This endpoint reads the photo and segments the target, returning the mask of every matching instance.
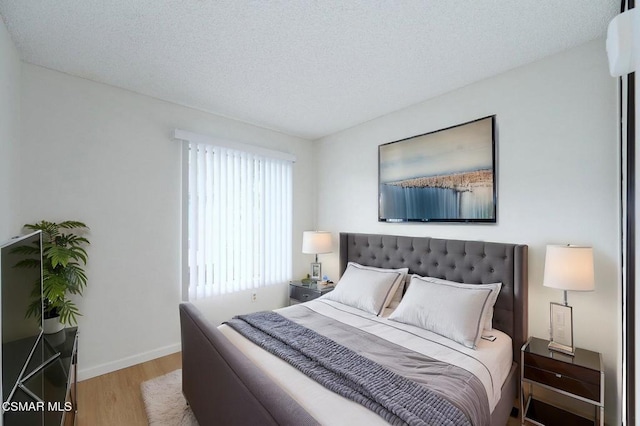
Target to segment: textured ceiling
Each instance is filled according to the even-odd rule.
[[[609,21],[617,13],[620,0],[419,0],[315,0],[264,1],[252,0],[0,0],[0,12],[24,61],[294,135],[315,139],[350,127],[604,35]]]

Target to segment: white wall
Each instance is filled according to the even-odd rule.
[[[616,122],[616,82],[608,73],[604,40],[598,40],[541,61],[471,85],[442,96],[319,140],[316,146],[318,162],[325,172],[319,174],[318,215],[319,228],[332,231],[364,232],[523,243],[529,245],[529,329],[531,335],[548,339],[549,301],[561,301],[562,292],[541,287],[546,243],[570,243],[593,245],[595,254],[596,290],[592,293],[569,293],[569,303],[574,306],[575,340],[577,346],[603,352],[606,371],[606,417],[609,424],[620,424],[621,333],[619,227],[619,153]],[[377,145],[442,128],[497,113],[498,221],[496,225],[414,224],[386,224],[377,222]],[[338,252],[323,256],[323,263],[337,277]]]
[[[178,304],[180,300],[181,158],[180,144],[171,138],[173,129],[177,128],[289,152],[298,157],[294,169],[294,247],[300,247],[302,231],[312,228],[312,177],[306,171],[312,166],[312,147],[309,141],[289,136],[24,63],[22,70],[22,99],[21,190],[25,195],[20,215],[21,223],[46,219],[55,221],[69,219],[82,220],[91,226],[87,290],[78,303],[84,315],[81,319],[80,378],[87,378],[179,350]],[[229,307],[223,314],[210,310],[206,314],[218,322],[240,311],[267,309],[283,306],[287,299],[287,284],[261,289],[258,293],[258,302],[252,304],[248,294],[243,297],[220,298],[218,304]],[[303,275],[308,259],[294,249],[294,276]]]
[[[16,166],[18,145],[20,137],[20,76],[21,64],[20,59],[3,21],[0,18],[0,242],[18,234],[16,227],[20,224],[16,214],[19,202],[18,193],[15,187],[18,183],[16,174],[18,170]]]

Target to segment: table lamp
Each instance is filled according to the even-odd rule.
[[[321,263],[318,262],[318,254],[330,253],[332,250],[332,240],[331,233],[326,231],[303,231],[302,253],[307,254],[315,254],[315,262],[311,263],[310,274],[310,278],[313,280],[318,281],[322,279],[321,268]]]
[[[563,305],[551,302],[550,307],[551,337],[548,349],[574,356],[575,346],[573,342],[573,330],[572,307],[567,304],[567,291],[594,291],[594,272],[593,251],[591,247],[568,245],[547,245],[546,252],[543,285],[546,287],[559,289],[564,291]]]

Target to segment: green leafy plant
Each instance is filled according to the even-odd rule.
[[[42,230],[43,271],[42,302],[40,298],[40,282],[36,283],[32,292],[34,299],[26,311],[26,317],[39,317],[41,313],[45,319],[59,317],[62,324],[77,324],[77,316],[81,315],[76,305],[68,296],[72,294],[82,295],[87,283],[87,278],[83,268],[87,262],[87,253],[83,246],[91,244],[86,238],[72,233],[63,233],[64,230],[76,229],[83,232],[89,229],[84,223],[77,221],[65,221],[59,223],[44,221],[33,224],[27,224],[23,227],[31,231]],[[36,267],[38,259],[27,259],[18,263],[16,267]],[[17,249],[26,254],[38,254],[40,248],[23,246]],[[41,302],[43,307],[41,311]]]

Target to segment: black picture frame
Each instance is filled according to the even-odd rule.
[[[496,146],[496,116],[492,115],[443,129],[379,145],[378,150],[378,221],[383,222],[442,222],[465,223],[497,223]]]

